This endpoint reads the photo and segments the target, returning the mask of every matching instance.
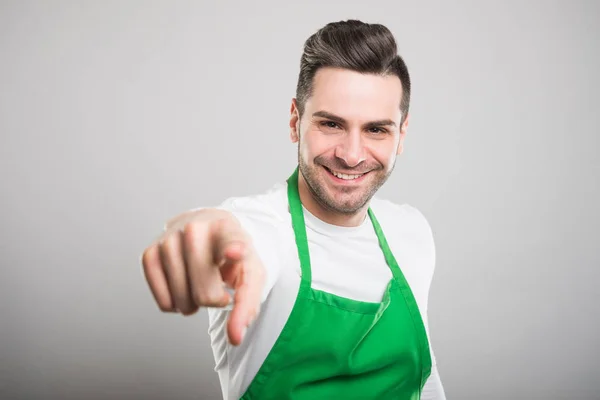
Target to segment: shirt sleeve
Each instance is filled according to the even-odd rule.
[[[436,252],[435,243],[432,230],[428,222],[423,215],[419,212],[419,214],[423,221],[423,225],[429,244],[429,258],[430,268],[425,276],[426,282],[426,290],[425,295],[423,320],[429,342],[432,365],[430,375],[423,388],[421,396],[421,400],[446,400],[446,396],[437,367],[436,359],[431,341],[431,336],[429,327],[428,308],[430,290],[434,275],[436,266]]]
[[[430,375],[423,388],[423,391],[421,395],[421,400],[446,400],[445,392],[443,387],[437,366],[436,358],[434,353],[432,344],[430,338],[428,319],[426,314],[424,318],[424,323],[426,330],[429,342],[430,352],[432,365]]]
[[[266,275],[266,279],[261,298],[261,303],[265,301],[279,276],[282,252],[285,248],[285,239],[286,235],[283,231],[282,224],[277,215],[270,211],[268,207],[263,203],[255,199],[228,199],[217,208],[226,210],[232,213],[240,223],[243,229],[249,234],[254,248],[265,269]]]
[[[445,392],[435,363],[433,363],[430,375],[424,386],[421,396],[420,400],[446,400]]]

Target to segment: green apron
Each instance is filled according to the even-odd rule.
[[[425,382],[431,372],[431,362],[429,345],[423,321],[413,294],[394,257],[378,222],[370,208],[368,212],[387,263],[393,274],[380,303],[363,302],[345,298],[311,288],[311,266],[303,211],[298,190],[298,168],[288,180],[288,198],[302,274],[298,294],[289,318],[270,352],[241,400],[298,399],[314,400],[327,399],[373,399],[418,400]]]

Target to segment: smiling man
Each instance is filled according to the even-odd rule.
[[[422,214],[410,205],[398,205],[374,196],[394,170],[396,157],[401,154],[409,120],[410,80],[407,67],[398,53],[394,37],[386,27],[352,20],[328,24],[306,40],[295,99],[291,101],[290,138],[298,147],[298,165],[289,178],[264,194],[229,199],[219,206],[188,211],[169,221],[161,238],[144,250],[143,263],[148,284],[161,310],[191,315],[201,307],[209,308],[211,342],[224,399],[445,399],[430,340],[427,319],[427,301],[435,264],[435,249],[431,229]]]

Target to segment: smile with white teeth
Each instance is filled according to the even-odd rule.
[[[365,174],[350,175],[337,172],[330,169],[329,171],[335,176],[341,179],[347,180],[351,180],[356,179],[360,177]]]

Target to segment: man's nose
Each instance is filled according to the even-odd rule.
[[[366,152],[362,136],[359,132],[348,132],[343,138],[336,148],[335,156],[338,158],[343,160],[347,166],[351,168],[355,167],[366,160]]]

